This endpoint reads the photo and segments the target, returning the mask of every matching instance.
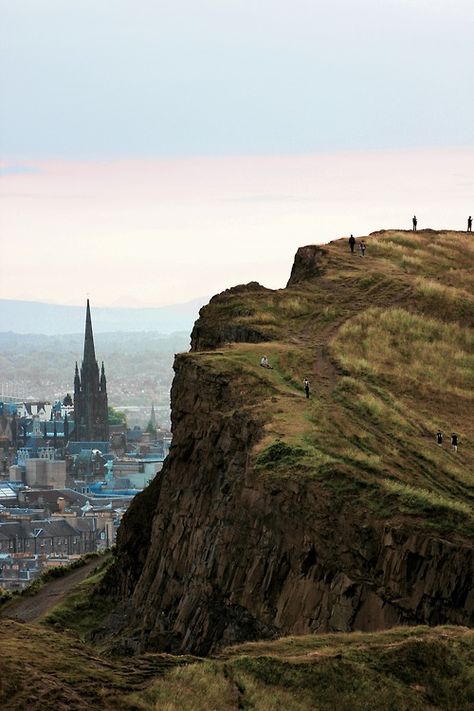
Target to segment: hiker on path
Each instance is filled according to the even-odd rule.
[[[271,365],[269,363],[268,359],[266,355],[263,355],[260,361],[260,365],[263,367],[271,369],[273,369]]]
[[[361,255],[363,258],[365,255],[366,245],[364,240],[362,239],[359,246]]]
[[[307,378],[305,378],[303,382],[304,387],[304,391],[307,399],[309,398],[310,389],[309,382]]]
[[[354,249],[356,242],[356,241],[353,235],[351,233],[349,240],[348,239],[351,253],[354,254]]]
[[[413,229],[413,231],[417,231],[417,218],[415,214],[412,219]]]
[[[436,436],[436,438],[438,446],[442,446],[443,440],[443,435],[441,431],[439,430],[438,429]]]
[[[472,216],[469,216],[468,219],[467,226],[467,230],[468,232],[472,232]]]
[[[451,438],[451,442],[454,452],[457,452],[458,450],[458,436],[456,433],[452,433]]]

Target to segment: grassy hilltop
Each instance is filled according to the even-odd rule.
[[[351,255],[346,239],[334,241],[318,250],[316,267],[292,278],[286,290],[227,291],[215,298],[205,310],[207,328],[228,322],[269,340],[264,343],[237,343],[220,347],[218,351],[188,355],[205,360],[208,367],[252,388],[266,421],[265,435],[254,452],[255,468],[268,477],[308,477],[321,483],[322,491],[330,494],[335,506],[348,497],[377,517],[410,520],[415,524],[467,536],[473,534],[474,449],[474,238],[466,233],[426,230],[418,232],[380,231],[366,238],[367,256]],[[450,450],[450,433],[459,434],[459,453]],[[436,446],[435,433],[439,427],[445,433],[443,448]],[[311,380],[311,398],[304,399],[303,378]],[[267,355],[274,370],[259,367],[260,355]]]

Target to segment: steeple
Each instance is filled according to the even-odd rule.
[[[74,433],[76,441],[108,441],[109,435],[107,394],[104,364],[102,363],[101,374],[96,360],[89,299],[87,299],[84,344],[84,355],[80,370],[76,364],[74,383],[74,411],[75,429]]]
[[[156,435],[157,425],[156,421],[156,417],[154,408],[154,404],[152,402],[150,417],[146,430],[149,433]]]
[[[107,391],[106,390],[106,379],[104,366],[104,362],[102,360],[101,370],[100,385],[100,390],[103,392]]]
[[[88,365],[95,362],[96,360],[92,326],[89,299],[87,299],[86,315],[85,330],[84,351],[83,364]]]
[[[74,389],[75,393],[80,391],[80,382],[79,371],[77,362],[76,360],[75,369],[74,385]]]

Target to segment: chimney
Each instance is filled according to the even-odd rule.
[[[58,510],[59,508],[59,513],[64,514],[65,510],[65,505],[66,503],[64,497],[59,497],[57,500]]]

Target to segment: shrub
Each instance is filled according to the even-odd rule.
[[[287,444],[283,442],[275,442],[258,455],[256,462],[256,466],[263,467],[273,464],[285,464],[290,465],[298,461],[306,454],[306,450],[301,447]]]

